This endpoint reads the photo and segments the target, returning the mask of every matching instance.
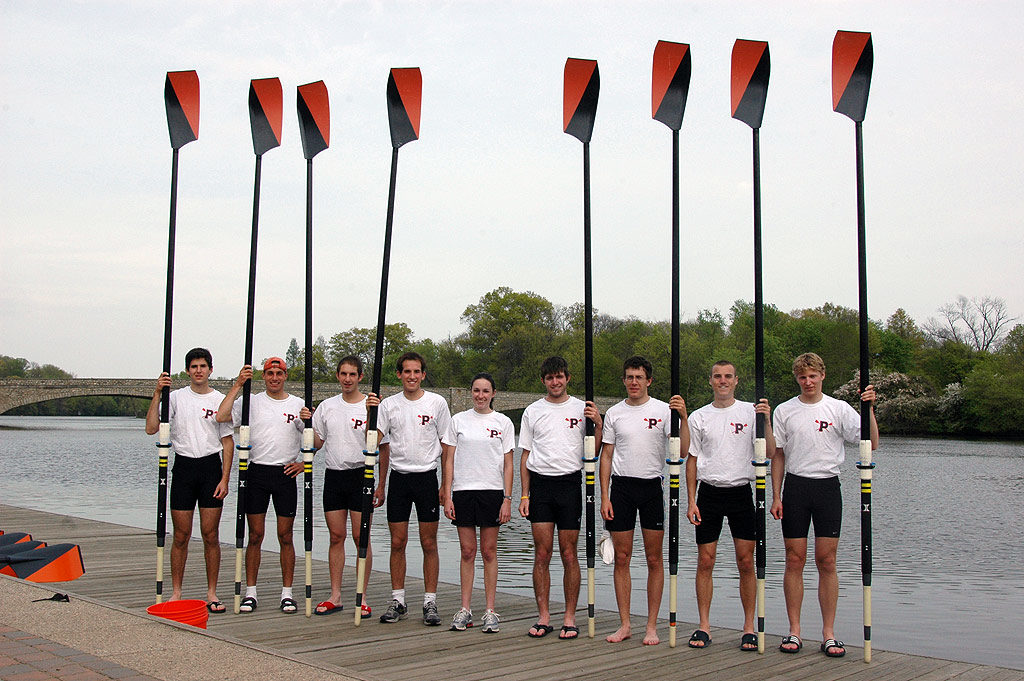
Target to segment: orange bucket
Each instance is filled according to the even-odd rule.
[[[200,628],[206,629],[208,614],[205,601],[194,599],[186,599],[155,604],[146,608],[149,614]]]

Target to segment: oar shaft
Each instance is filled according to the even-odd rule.
[[[245,505],[246,487],[249,453],[251,449],[250,442],[250,428],[248,424],[239,426],[238,457],[238,471],[236,509],[235,547],[235,575],[234,598],[234,612],[239,614],[242,589],[242,574],[246,524],[245,519]]]
[[[304,496],[304,538],[305,560],[305,613],[308,618],[312,615],[312,558],[313,536],[313,484],[314,432],[311,427],[306,427],[303,432],[302,441],[302,447],[304,478],[303,486]]]
[[[870,426],[872,403],[861,402],[861,432],[859,469],[861,480],[861,563],[863,594],[864,662],[871,662],[871,607],[872,551],[871,503],[873,469]],[[858,241],[859,326],[860,362],[860,387],[862,392],[870,382],[869,367],[867,290],[866,241],[862,124],[860,120],[855,122],[855,140],[857,195]]]
[[[312,332],[313,324],[313,166],[311,157],[307,162],[306,212],[306,245],[305,324],[304,401],[308,409],[312,410],[313,348]],[[305,613],[308,618],[312,615],[312,595],[313,487],[312,463],[315,450],[311,418],[306,418],[302,438],[304,510],[305,588]]]
[[[164,554],[166,531],[167,479],[168,458],[170,446],[169,405],[170,388],[165,386],[161,391],[160,418],[158,441],[158,475],[156,537],[157,548],[156,585],[156,603],[162,602]],[[172,149],[172,160],[169,217],[167,265],[166,276],[163,356],[163,372],[171,374],[171,351],[173,304],[173,289],[178,175],[178,148]]]
[[[764,307],[762,277],[762,239],[759,128],[752,128],[753,185],[753,244],[755,343],[755,403],[766,397],[764,357]],[[758,652],[763,655],[765,648],[765,613],[764,590],[766,555],[766,517],[765,497],[767,458],[765,434],[765,414],[757,413],[755,419],[755,448],[753,464],[755,468],[755,501],[756,505],[755,556],[757,586]]]
[[[679,394],[680,376],[680,280],[679,157],[679,131],[672,129],[672,209],[671,263],[671,342],[670,391],[672,395]],[[676,410],[670,410],[669,469],[669,566],[670,584],[669,647],[676,647],[677,592],[679,526],[679,499],[681,444],[679,439],[680,417]]]
[[[595,525],[595,482],[596,458],[595,423],[587,418],[584,442],[584,462],[586,497],[586,547],[588,598],[588,636],[592,639],[595,635],[595,560],[596,548]],[[585,397],[588,402],[593,400],[594,395],[593,380],[593,315],[591,263],[590,158],[589,143],[583,142],[583,200],[584,222],[584,293],[585,321],[584,325],[585,355]]]
[[[385,232],[382,261],[380,290],[375,345],[374,363],[372,381],[372,391],[380,397],[382,365],[390,260],[397,176],[398,148],[394,147],[392,154]],[[370,407],[368,415],[368,430],[376,430],[378,407]]]

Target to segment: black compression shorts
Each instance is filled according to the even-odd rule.
[[[439,490],[436,469],[424,472],[404,473],[392,470],[388,486],[387,503],[387,522],[403,523],[409,522],[414,503],[419,523],[439,521]]]
[[[836,538],[840,536],[842,517],[842,497],[839,477],[820,478],[806,478],[787,473],[784,478],[782,530],[784,538],[807,538],[811,521],[813,520],[815,536]]]
[[[505,493],[501,490],[459,490],[452,493],[455,517],[451,524],[461,527],[498,527],[500,524],[498,520]]]
[[[213,454],[197,458],[175,454],[170,495],[170,510],[193,511],[198,503],[199,508],[223,508],[223,500],[214,498],[214,492],[221,479],[223,468],[220,454]]]
[[[258,515],[266,514],[272,497],[277,517],[295,517],[297,506],[297,491],[296,478],[286,475],[283,465],[250,464],[247,472],[245,508],[247,514]]]
[[[582,516],[581,471],[559,476],[547,476],[530,471],[530,480],[529,519],[531,523],[554,523],[558,530],[579,530]]]
[[[701,523],[695,527],[695,537],[697,545],[717,542],[720,536],[724,519],[728,518],[729,526],[733,539],[756,541],[755,509],[750,485],[746,484],[733,487],[717,487],[701,481],[697,491],[697,504],[701,517]]]
[[[359,468],[339,470],[329,468],[325,469],[323,492],[323,508],[325,512],[341,510],[346,510],[358,512],[362,511],[363,498],[364,466]]]
[[[640,518],[641,529],[664,531],[664,509],[662,483],[662,478],[641,478],[611,475],[610,497],[613,513],[613,520],[604,522],[606,529],[610,532],[634,530],[638,513]]]

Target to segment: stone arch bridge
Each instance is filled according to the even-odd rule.
[[[116,378],[28,379],[20,378],[0,378],[0,414],[20,406],[61,398],[89,396],[124,396],[151,399],[156,382],[152,379]],[[501,390],[495,399],[495,408],[501,411],[510,411],[524,408],[534,401],[544,396],[541,393],[505,392]],[[469,389],[462,387],[445,388],[425,388],[444,397],[453,413],[472,408],[472,401]],[[340,386],[335,383],[313,383],[313,402],[317,403],[340,392]],[[594,400],[602,413],[621,398],[599,397]],[[304,384],[300,382],[287,382],[285,388],[291,394],[302,396],[304,392]],[[210,380],[210,386],[227,393],[234,379],[224,380]],[[394,394],[401,389],[397,386],[381,386],[384,397]],[[172,385],[172,390],[188,385],[187,379],[176,379]],[[369,391],[369,386],[365,385],[360,387],[365,392]]]

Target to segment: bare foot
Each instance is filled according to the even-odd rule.
[[[613,643],[621,642],[630,638],[631,636],[631,630],[629,625],[623,625],[613,633],[606,637],[606,641]]]
[[[660,639],[657,634],[656,630],[648,630],[645,635],[643,641],[643,645],[657,645],[660,643]]]

